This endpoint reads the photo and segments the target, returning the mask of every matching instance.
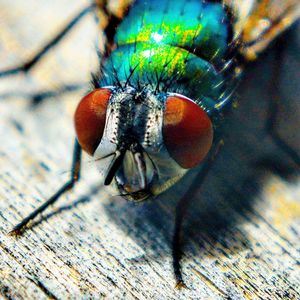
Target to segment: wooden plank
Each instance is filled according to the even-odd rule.
[[[291,177],[296,169],[292,163],[272,142],[264,130],[272,71],[276,62],[275,53],[272,49],[247,71],[236,97],[239,104],[227,118],[224,127],[225,145],[204,185],[201,194],[197,196],[186,219],[183,273],[188,289],[176,290],[172,271],[171,244],[175,203],[191,180],[192,174],[159,199],[136,206],[112,195],[110,190],[102,187],[102,181],[90,158],[84,157],[83,181],[42,216],[46,219],[17,239],[5,234],[19,221],[47,198],[68,178],[74,134],[72,116],[78,101],[88,85],[90,71],[98,69],[93,45],[97,32],[92,16],[85,18],[83,22],[26,76],[22,75],[0,80],[0,170],[0,295],[5,299],[85,299],[90,298],[143,299],[297,299],[300,295],[299,285],[300,181],[296,174],[288,181],[268,170],[255,168],[254,163],[262,158],[271,160]],[[0,47],[1,70],[27,58],[71,16],[87,3],[83,0],[71,1],[51,1],[51,9],[43,2],[15,0],[13,4],[2,2],[0,12],[0,35],[5,41]],[[299,53],[299,27],[288,33],[281,78],[282,108],[278,124],[282,136],[300,152]],[[46,91],[59,91],[63,85],[83,84],[83,88],[49,97],[40,105],[33,107],[28,95]]]

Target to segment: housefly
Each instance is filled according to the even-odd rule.
[[[300,15],[300,3],[296,0],[209,1],[201,0],[154,0],[150,1],[139,0],[113,2],[97,1],[83,10],[52,40],[29,60],[20,66],[13,67],[0,72],[0,77],[13,76],[21,72],[26,73],[53,47],[68,34],[79,19],[91,12],[96,12],[104,36],[99,52],[99,71],[91,76],[93,88],[80,100],[74,116],[76,136],[73,157],[71,177],[56,193],[13,228],[11,234],[21,234],[28,223],[66,192],[72,189],[80,177],[82,151],[92,156],[104,178],[104,184],[112,186],[127,200],[137,202],[156,197],[178,182],[191,168],[201,165],[200,172],[185,195],[180,199],[176,211],[175,231],[173,241],[173,263],[175,276],[178,286],[183,284],[180,265],[180,230],[183,218],[189,202],[200,187],[213,162],[215,156],[223,141],[219,136],[218,131],[222,123],[221,114],[232,106],[236,86],[247,62],[255,60],[275,38],[297,20]],[[269,128],[277,144],[300,166],[300,157],[282,141],[275,132],[274,123],[271,122]]]

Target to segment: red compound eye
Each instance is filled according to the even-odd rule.
[[[105,125],[106,117],[106,113],[109,100],[112,92],[108,89],[104,88],[100,88],[95,90],[83,97],[78,106],[75,113],[75,128],[77,136],[79,143],[84,151],[91,155],[95,152],[102,138]]]
[[[171,157],[182,167],[187,169],[195,166],[203,160],[209,151],[211,147],[213,139],[213,130],[211,121],[206,112],[191,100],[179,95],[175,95],[173,96],[169,96],[166,102],[163,124],[163,136],[166,147]]]

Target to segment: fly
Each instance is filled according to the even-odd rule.
[[[66,192],[71,189],[80,178],[81,160],[82,150],[92,156],[99,169],[104,175],[104,184],[113,186],[127,200],[137,202],[157,196],[176,183],[192,168],[202,165],[197,179],[179,202],[176,211],[176,219],[173,243],[173,264],[177,285],[182,287],[183,283],[180,264],[181,254],[180,228],[189,202],[199,189],[213,162],[215,156],[223,141],[218,136],[221,113],[232,106],[232,96],[246,62],[257,58],[258,54],[263,51],[272,40],[300,17],[300,3],[294,0],[281,1],[273,0],[252,1],[232,0],[217,1],[183,0],[178,1],[164,0],[138,1],[122,1],[117,10],[113,12],[106,1],[99,1],[84,10],[70,22],[68,26],[28,62],[20,66],[0,72],[0,77],[11,76],[19,72],[27,72],[47,51],[61,40],[81,17],[95,9],[100,17],[102,29],[105,35],[105,43],[100,55],[99,72],[92,76],[93,89],[79,101],[74,118],[76,135],[73,158],[71,177],[62,187],[43,204],[12,229],[11,234],[21,234],[28,223]],[[300,157],[274,133],[274,114],[269,129],[278,145],[300,166]]]

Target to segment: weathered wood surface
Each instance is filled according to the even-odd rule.
[[[299,241],[300,227],[300,179],[292,163],[272,142],[263,130],[268,100],[270,96],[269,84],[276,58],[272,49],[249,69],[237,94],[239,105],[229,117],[225,127],[225,145],[203,187],[201,195],[197,196],[186,222],[183,273],[188,289],[176,290],[172,272],[171,245],[175,203],[186,184],[181,183],[157,201],[134,205],[111,195],[109,189],[102,187],[101,180],[90,159],[85,156],[83,178],[74,191],[63,198],[43,215],[46,219],[18,238],[5,235],[13,226],[42,202],[68,178],[74,134],[72,116],[78,100],[87,88],[61,93],[65,85],[82,84],[86,86],[90,71],[96,69],[94,50],[96,31],[93,17],[85,18],[73,32],[26,76],[22,75],[0,80],[0,279],[0,294],[3,299],[85,299],[89,298],[138,299],[300,299]],[[57,0],[49,2],[39,1],[1,1],[0,2],[0,69],[25,60],[72,15],[87,3],[83,0],[65,1]],[[288,42],[284,54],[281,82],[283,104],[279,123],[281,135],[300,152],[299,53],[299,30],[295,29],[286,36]],[[254,167],[257,161],[268,161],[281,168],[290,180],[283,179],[273,171]],[[29,96],[43,91],[51,91],[58,94],[46,99],[41,105],[33,106]]]

